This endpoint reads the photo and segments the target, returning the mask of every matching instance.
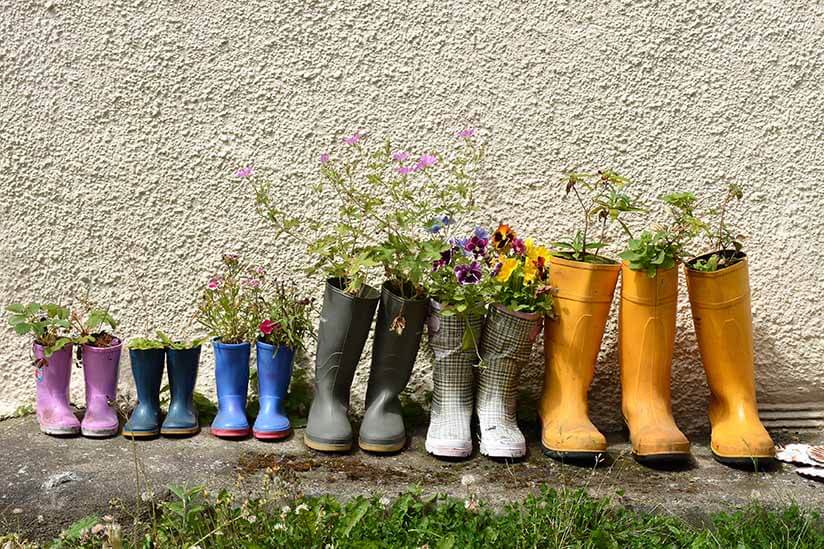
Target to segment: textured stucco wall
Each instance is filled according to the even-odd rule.
[[[323,215],[323,205],[306,201],[320,151],[340,132],[359,128],[403,142],[435,144],[466,125],[478,127],[491,146],[482,199],[487,223],[505,219],[546,242],[572,230],[571,206],[561,201],[557,174],[571,168],[611,167],[635,179],[645,199],[680,187],[708,193],[729,179],[748,186],[747,212],[732,216],[749,239],[759,392],[762,402],[782,408],[823,406],[824,256],[824,134],[824,15],[820,2],[734,1],[595,2],[280,1],[120,2],[0,0],[0,301],[67,298],[88,288],[122,320],[124,336],[155,326],[185,330],[196,292],[224,249],[233,249],[270,265],[320,297],[320,281],[303,279],[297,270],[298,247],[274,242],[253,210],[249,194],[225,174],[253,158],[260,171],[307,183],[282,186],[284,203]],[[676,420],[689,431],[705,429],[706,388],[682,286],[673,385]],[[34,398],[26,341],[0,329],[0,407],[7,411]],[[591,399],[595,423],[606,429],[620,425],[615,318],[610,323]],[[525,389],[540,390],[538,350],[524,379]],[[421,360],[411,383],[421,393],[431,378],[429,364]],[[205,354],[199,388],[212,392],[211,354]],[[367,372],[365,363],[358,374],[355,401],[361,401]],[[81,395],[81,375],[74,375],[75,396]]]

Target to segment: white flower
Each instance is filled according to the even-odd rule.
[[[247,519],[248,522],[253,524],[254,523],[255,523],[257,519],[256,515],[250,515]]]
[[[299,504],[295,509],[295,513],[298,514],[303,511],[307,511],[309,510],[309,506],[304,503]]]
[[[470,485],[475,483],[476,482],[476,478],[474,475],[470,474],[466,474],[461,476],[461,484],[464,486],[470,486]]]
[[[391,501],[387,496],[384,496],[380,498],[379,502],[382,506],[386,507],[390,505]]]
[[[291,512],[291,510],[290,506],[286,505],[285,505],[281,508],[281,512],[285,514],[287,514]]]
[[[272,528],[274,530],[284,530],[286,529],[284,524],[280,523],[276,523]]]

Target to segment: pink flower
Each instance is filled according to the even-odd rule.
[[[397,151],[393,153],[392,154],[392,159],[399,162],[403,162],[409,159],[410,155],[408,152],[402,151]]]
[[[415,171],[419,171],[435,165],[437,162],[437,158],[433,155],[427,154],[423,154],[420,158],[418,162],[414,168]]]
[[[254,173],[254,165],[250,165],[245,167],[241,168],[234,172],[234,176],[238,178],[244,178],[252,176]]]
[[[325,152],[320,155],[320,162],[322,165],[328,163],[330,160],[330,155]]]
[[[416,170],[412,167],[406,166],[400,166],[395,170],[401,175],[407,175]]]
[[[222,281],[220,277],[215,276],[211,278],[207,284],[207,289],[212,290],[212,291],[217,290],[221,287],[222,283]]]
[[[248,288],[258,288],[261,286],[261,282],[259,279],[253,278],[246,278],[241,281],[242,285]]]
[[[264,276],[266,273],[265,269],[261,266],[256,266],[253,270],[256,274],[260,276]]]
[[[267,336],[280,329],[280,323],[267,319],[260,323],[259,328],[260,332],[266,336]]]
[[[343,139],[344,143],[348,145],[354,145],[359,143],[363,137],[359,132],[360,131],[356,131],[354,134]]]
[[[471,138],[475,136],[475,129],[473,128],[465,128],[457,133],[457,137],[462,138]]]

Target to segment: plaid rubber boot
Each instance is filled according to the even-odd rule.
[[[512,458],[523,457],[526,453],[525,439],[517,424],[516,414],[518,381],[521,367],[528,361],[533,343],[542,325],[542,316],[538,313],[513,312],[500,305],[491,307],[481,340],[481,351],[482,363],[479,369],[479,385],[476,406],[480,427],[480,452],[487,456]]]
[[[471,325],[472,332],[479,338],[483,324],[483,316],[464,317],[459,315],[445,317],[440,314],[438,305],[434,303],[428,326],[429,342],[434,354],[433,369],[433,396],[430,421],[425,446],[427,451],[435,456],[450,457],[468,457],[472,452],[472,443],[470,425],[473,409],[473,367],[478,361],[476,348],[464,349],[463,343],[464,335]]]

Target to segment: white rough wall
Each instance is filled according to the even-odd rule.
[[[569,233],[576,219],[557,182],[562,170],[610,167],[635,179],[644,199],[681,188],[709,194],[731,179],[746,184],[748,201],[733,217],[741,232],[749,235],[759,394],[763,403],[779,404],[824,402],[824,300],[824,220],[824,98],[824,14],[821,2],[737,1],[405,1],[139,1],[0,0],[0,302],[67,298],[88,288],[121,319],[125,337],[155,326],[178,332],[187,326],[195,296],[222,251],[232,249],[270,265],[320,298],[320,281],[302,279],[299,247],[272,239],[264,222],[256,217],[249,192],[226,175],[253,158],[260,172],[291,181],[282,186],[284,204],[325,215],[324,206],[307,200],[309,183],[316,180],[318,154],[343,131],[361,129],[405,143],[439,144],[465,125],[479,128],[490,149],[482,202],[485,223],[504,219],[545,242]],[[687,431],[706,429],[706,390],[683,286],[673,381],[675,417]],[[34,398],[26,340],[0,329],[0,408],[11,409]],[[621,425],[614,308],[591,400],[595,423],[608,430]],[[431,380],[429,364],[419,361],[412,384],[422,392]],[[212,356],[206,353],[198,388],[212,392]],[[532,394],[540,390],[538,356],[523,379]],[[362,397],[368,367],[364,363],[357,379],[356,402]],[[81,403],[82,378],[75,374],[73,385]],[[124,359],[122,379],[130,379]]]

